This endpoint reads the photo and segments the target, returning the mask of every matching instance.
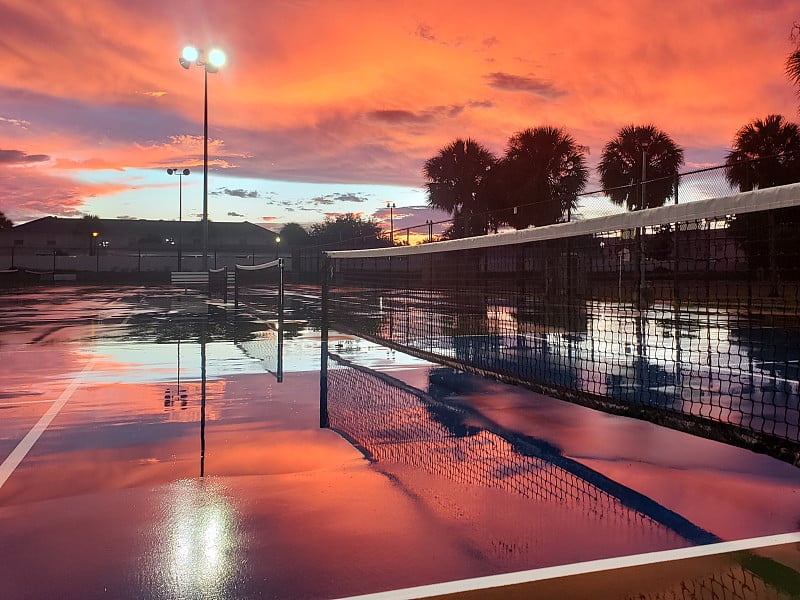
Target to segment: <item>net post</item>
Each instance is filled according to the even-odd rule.
[[[321,329],[321,341],[320,386],[320,428],[328,428],[330,423],[329,419],[327,402],[328,388],[328,377],[327,373],[328,357],[328,337],[330,317],[329,292],[330,280],[331,275],[330,258],[327,253],[323,252],[321,258],[321,267],[322,271],[321,275],[321,306],[322,310]]]
[[[223,276],[224,274],[224,284],[223,301],[227,306],[228,300],[228,269],[227,264],[224,267]]]
[[[282,328],[284,313],[284,259],[279,257],[278,262],[279,283],[278,288],[278,316],[279,324]]]
[[[283,381],[283,341],[284,319],[284,258],[278,258],[279,283],[278,318],[278,339],[277,362],[277,371],[276,376],[279,383]]]

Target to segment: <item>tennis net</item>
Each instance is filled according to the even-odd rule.
[[[257,265],[236,265],[235,269],[234,302],[236,309],[242,305],[260,316],[269,316],[282,320],[283,316],[284,292],[284,262],[283,257],[269,262]]]
[[[323,294],[325,317],[336,327],[425,358],[600,409],[650,420],[678,429],[762,451],[795,463],[800,459],[800,402],[797,395],[800,372],[800,247],[793,241],[800,223],[800,185],[796,184],[702,201],[494,235],[413,246],[328,253]]]

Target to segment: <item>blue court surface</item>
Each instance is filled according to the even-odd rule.
[[[330,331],[323,373],[319,307],[314,289],[289,289],[283,331],[269,316],[206,301],[201,294],[154,287],[102,288],[60,287],[0,295],[0,596],[4,598],[491,598],[800,598],[800,468],[760,454],[624,417],[609,415],[419,360],[349,335]],[[329,427],[320,428],[321,399],[329,410]]]

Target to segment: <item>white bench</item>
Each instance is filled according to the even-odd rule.
[[[209,282],[209,276],[208,272],[171,272],[171,283],[186,288],[197,286],[207,286]]]

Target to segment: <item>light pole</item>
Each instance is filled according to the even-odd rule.
[[[426,224],[428,228],[428,242],[432,242],[432,237],[433,221],[431,220],[426,220]]]
[[[393,202],[389,202],[387,205],[390,211],[390,234],[391,246],[395,245],[394,244],[393,221],[393,209],[395,208],[395,204]]]
[[[650,144],[650,140],[646,140],[641,143],[642,153],[642,166],[641,189],[641,199],[639,209],[641,210],[647,208],[646,195],[647,162],[648,153],[647,152]]]
[[[192,46],[188,46],[183,49],[179,62],[183,68],[188,69],[193,63],[204,68],[204,152],[203,167],[204,171],[203,190],[203,217],[202,224],[203,234],[202,238],[203,252],[203,270],[208,271],[208,103],[207,98],[208,80],[207,76],[209,72],[214,73],[225,64],[226,57],[223,51],[216,49],[212,50],[206,54],[202,51]]]
[[[182,271],[182,176],[189,175],[191,171],[187,168],[181,170],[173,168],[168,168],[166,172],[170,175],[179,175],[179,212],[178,245],[178,271]]]
[[[275,239],[275,257],[273,258],[277,259],[278,257],[278,252],[279,244],[281,239],[280,236],[276,236]]]

